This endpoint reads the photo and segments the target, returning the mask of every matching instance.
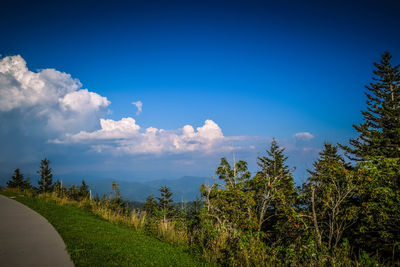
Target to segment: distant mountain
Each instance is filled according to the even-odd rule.
[[[112,191],[111,186],[114,179],[119,185],[119,187],[124,199],[127,199],[131,201],[145,201],[148,196],[153,194],[155,198],[159,196],[159,190],[161,186],[165,186],[169,187],[173,194],[173,198],[175,202],[186,201],[192,201],[199,197],[200,199],[200,186],[208,181],[208,178],[204,177],[185,176],[175,180],[165,179],[140,182],[133,182],[108,178],[84,178],[95,197],[96,193],[100,197],[104,194],[108,194]],[[63,179],[63,185],[68,186],[73,184],[78,185],[81,183],[81,179]]]
[[[151,193],[155,197],[159,197],[159,190],[161,186],[165,186],[169,187],[173,194],[173,198],[175,202],[186,201],[192,201],[199,197],[200,199],[200,186],[209,181],[209,178],[204,177],[186,176],[176,179],[165,179],[145,181],[128,181],[96,176],[94,175],[85,175],[83,180],[88,184],[93,196],[97,195],[100,197],[104,194],[108,194],[112,191],[111,186],[114,180],[117,182],[124,199],[143,202]],[[80,185],[82,180],[79,175],[73,174],[68,175],[56,176],[52,179],[55,181],[61,179],[64,186],[68,187],[72,185]],[[7,181],[11,178],[11,174],[1,173],[0,176],[0,186],[5,186]],[[34,177],[30,179],[36,186],[38,177]]]

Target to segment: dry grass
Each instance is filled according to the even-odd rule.
[[[121,224],[135,229],[136,230],[146,230],[146,221],[148,218],[145,211],[133,210],[129,214],[125,214],[121,211],[117,211],[109,207],[106,203],[96,202],[89,198],[84,199],[80,201],[71,200],[66,197],[60,197],[55,193],[38,194],[38,198],[42,199],[55,201],[57,204],[64,205],[73,205],[81,208],[85,208],[104,219],[115,224]],[[181,221],[181,226],[178,225],[176,221],[168,220],[159,220],[156,224],[156,234],[164,240],[170,243],[188,244],[189,238],[186,229]]]
[[[187,231],[184,227],[180,227],[178,226],[176,221],[165,220],[160,220],[158,224],[157,225],[157,234],[166,241],[170,243],[187,244],[189,243],[189,239]]]

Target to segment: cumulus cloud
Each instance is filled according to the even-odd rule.
[[[132,102],[132,104],[136,106],[137,110],[136,115],[139,115],[142,111],[143,103],[140,101],[135,101],[137,102]]]
[[[77,134],[73,135],[67,135],[68,140],[67,138],[66,142],[87,142],[93,140],[104,140],[121,139],[125,139],[136,136],[140,128],[136,123],[136,121],[132,118],[123,118],[119,121],[115,121],[110,119],[100,119],[100,123],[101,129],[93,132],[82,131]]]
[[[300,132],[293,135],[294,138],[307,141],[313,139],[314,137],[315,136],[308,132]]]
[[[108,151],[129,154],[151,154],[174,153],[179,153],[196,151],[211,152],[218,148],[221,149],[223,144],[228,138],[224,137],[222,131],[218,125],[212,120],[206,120],[203,126],[195,128],[190,125],[186,125],[180,129],[176,130],[167,130],[150,127],[141,131],[141,128],[133,118],[124,118],[118,121],[100,119],[101,129],[91,132],[82,131],[77,134],[71,135],[66,135],[63,140],[55,140],[52,142],[61,143],[84,143],[91,144],[93,149],[98,152]]]
[[[45,121],[46,130],[61,132],[76,132],[83,129],[90,130],[95,126],[97,120],[105,114],[110,103],[106,98],[82,88],[80,81],[71,77],[71,75],[54,69],[44,69],[37,72],[33,72],[28,69],[25,61],[20,55],[15,56],[9,56],[0,60],[0,113],[6,113],[20,111],[26,117],[35,117]]]
[[[38,136],[41,141],[53,144],[77,144],[81,147],[91,147],[93,151],[101,152],[105,151],[129,155],[170,153],[177,154],[191,152],[203,152],[208,153],[233,149],[226,143],[238,137],[225,137],[220,127],[213,120],[205,120],[204,124],[196,128],[191,125],[186,125],[178,129],[168,130],[151,127],[142,129],[133,118],[129,117],[118,120],[105,119],[110,102],[107,98],[83,88],[79,80],[71,77],[71,75],[54,69],[43,69],[35,72],[28,69],[26,62],[20,55],[0,58],[0,117],[8,127],[0,128],[0,135],[11,135],[10,129],[25,138],[29,137],[32,142],[32,135]],[[140,100],[132,103],[137,107],[137,115],[142,112],[143,104]],[[33,141],[33,145],[39,142]]]

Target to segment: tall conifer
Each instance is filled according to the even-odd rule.
[[[288,157],[284,155],[284,148],[280,148],[276,140],[273,139],[270,146],[269,150],[265,150],[268,156],[264,156],[258,157],[257,163],[260,168],[258,175],[264,176],[267,175],[271,177],[277,177],[280,181],[279,186],[286,196],[290,199],[296,196],[296,188],[295,190],[292,174],[289,168],[286,164]]]
[[[374,81],[365,87],[369,90],[366,94],[367,98],[367,107],[366,111],[361,111],[364,121],[362,124],[353,126],[359,134],[357,138],[349,140],[352,147],[342,146],[348,154],[351,154],[350,158],[359,160],[369,156],[383,156],[389,158],[400,158],[400,77],[399,66],[392,66],[390,61],[392,57],[389,52],[385,52],[380,62],[373,65],[377,68],[372,72],[377,76],[372,78]]]
[[[39,191],[43,193],[50,192],[52,191],[53,187],[53,183],[52,179],[53,177],[52,170],[49,166],[50,162],[47,158],[44,158],[41,162],[40,168],[38,172],[38,173],[40,176],[40,180],[38,181],[39,187]]]
[[[165,223],[166,221],[166,219],[172,215],[173,209],[173,204],[172,206],[173,201],[172,197],[172,193],[168,187],[164,186],[163,185],[160,189],[161,197],[159,197],[157,198],[159,202],[158,203],[159,208],[162,214],[164,221]]]
[[[29,180],[24,180],[24,177],[19,168],[17,168],[16,170],[15,168],[14,175],[10,178],[12,179],[7,182],[7,187],[10,188],[14,188],[27,189],[31,187]]]

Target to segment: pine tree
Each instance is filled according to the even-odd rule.
[[[324,245],[329,249],[339,245],[347,228],[355,221],[357,208],[354,205],[354,196],[356,195],[358,186],[358,178],[356,172],[349,169],[342,156],[338,154],[338,148],[325,142],[323,151],[319,153],[320,158],[314,162],[314,170],[307,171],[312,175],[308,180],[307,190],[302,192],[309,201],[307,205],[310,215],[313,219],[313,224],[319,248]]]
[[[270,241],[274,242],[287,243],[290,238],[289,234],[291,226],[294,222],[295,218],[293,217],[294,211],[294,206],[298,197],[291,172],[286,163],[287,158],[284,154],[284,148],[280,148],[276,140],[273,139],[269,148],[266,152],[267,156],[258,157],[257,165],[261,168],[253,179],[249,181],[249,186],[254,193],[254,197],[257,209],[259,228],[270,235]]]
[[[19,168],[17,168],[16,170],[15,168],[14,175],[10,178],[12,179],[7,182],[7,187],[10,188],[12,188],[27,189],[31,187],[29,180],[24,180],[24,177]]]
[[[166,219],[172,215],[173,211],[173,204],[172,206],[173,201],[171,197],[172,197],[172,193],[168,187],[164,186],[163,185],[160,189],[161,197],[159,197],[157,198],[159,202],[158,201],[159,210],[161,211],[163,218],[164,222],[166,222]]]
[[[89,187],[83,179],[81,185],[79,188],[79,197],[82,199],[89,197]]]
[[[39,176],[40,174],[40,179],[38,182],[39,186],[39,190],[42,194],[43,193],[51,192],[53,188],[52,176],[53,178],[52,170],[49,166],[50,162],[48,159],[44,158],[41,162],[40,168],[38,172]]]
[[[359,160],[369,156],[383,156],[389,158],[400,158],[400,77],[399,66],[392,66],[390,61],[392,57],[390,53],[386,52],[382,56],[380,63],[374,63],[376,69],[372,72],[378,77],[373,77],[373,81],[367,86],[368,92],[366,93],[367,99],[367,111],[361,111],[364,121],[362,124],[353,126],[359,134],[358,138],[349,140],[352,147],[344,146],[340,146],[349,154],[351,159]]]
[[[312,180],[315,178],[317,179],[326,171],[325,168],[328,164],[333,164],[338,163],[343,165],[347,165],[346,164],[343,157],[342,156],[338,154],[338,147],[326,142],[325,141],[323,151],[319,153],[320,158],[316,161],[313,164],[314,170],[307,170],[310,175],[311,175],[310,179]]]
[[[111,194],[112,198],[112,204],[114,208],[118,210],[120,209],[125,210],[125,207],[126,209],[128,203],[127,202],[123,200],[122,195],[119,188],[119,184],[116,183],[116,181],[113,181],[112,186],[112,190]]]
[[[292,174],[289,168],[286,164],[288,157],[284,155],[284,148],[280,148],[276,140],[273,139],[270,146],[270,150],[265,150],[268,156],[264,156],[258,157],[257,163],[260,168],[258,174],[262,176],[267,176],[274,177],[278,178],[279,182],[279,186],[283,189],[288,198],[295,197],[296,193],[296,188],[295,190]]]
[[[365,161],[359,163],[360,170],[363,174],[363,181],[360,185],[358,190],[357,205],[360,209],[359,216],[353,235],[352,241],[360,248],[370,253],[379,253],[380,257],[387,258],[392,258],[393,266],[395,262],[400,262],[400,166],[400,158],[385,158],[381,157]]]
[[[146,212],[148,215],[153,215],[155,210],[156,210],[157,204],[157,203],[154,198],[153,194],[152,194],[146,198],[146,203],[145,201],[144,206],[143,208]]]

